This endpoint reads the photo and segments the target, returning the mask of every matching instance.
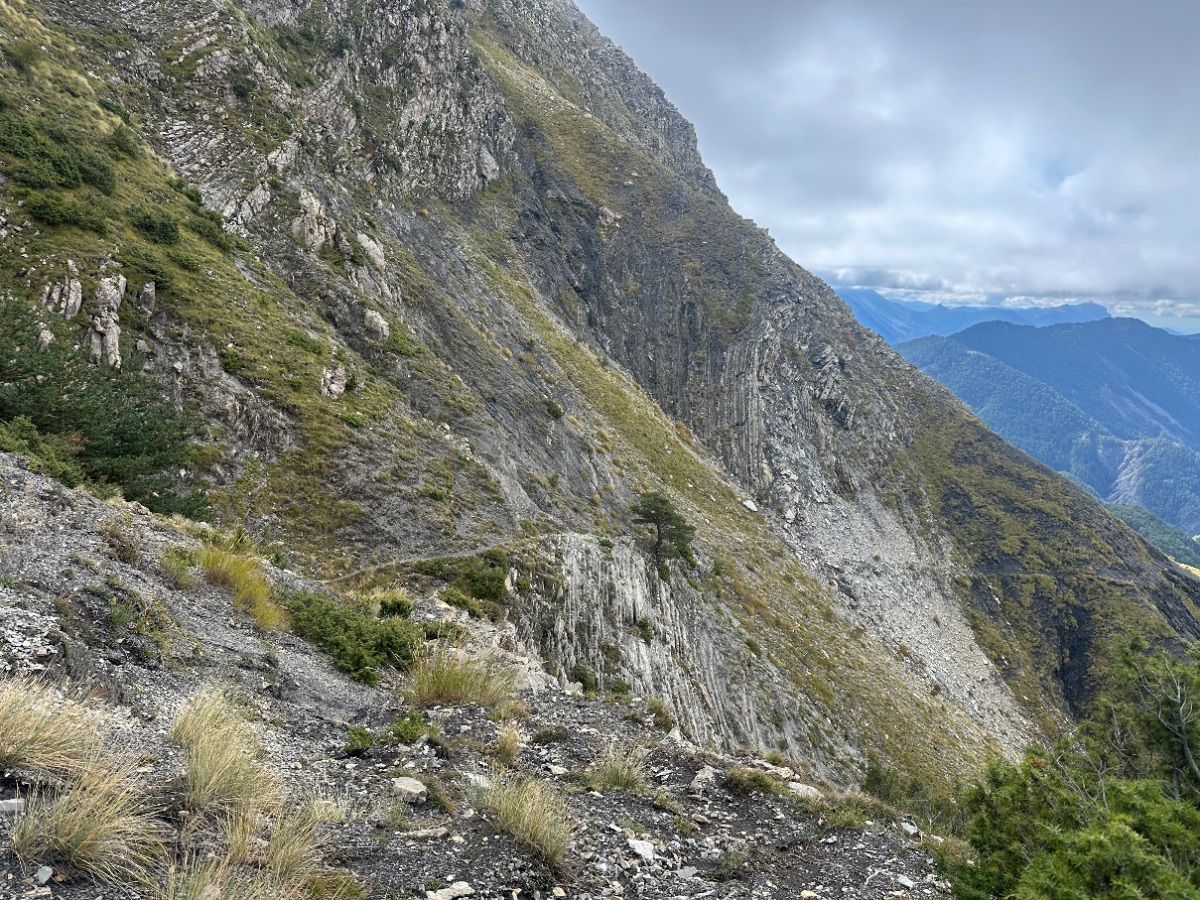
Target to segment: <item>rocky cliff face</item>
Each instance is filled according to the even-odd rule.
[[[694,740],[784,747],[834,781],[854,781],[868,759],[931,777],[970,769],[990,747],[1012,749],[1065,721],[1103,678],[1106,641],[1130,628],[1163,640],[1197,637],[1196,585],[1079,492],[995,439],[953,399],[862,329],[828,287],[783,256],[765,234],[730,210],[697,152],[693,131],[653,84],[567,2],[323,0],[302,4],[45,0],[3,12],[5,35],[41,45],[42,57],[13,76],[6,95],[24,117],[51,115],[98,139],[128,121],[148,152],[121,162],[105,235],[30,219],[20,181],[5,183],[4,273],[12,304],[36,304],[49,288],[47,316],[84,295],[82,322],[105,315],[100,356],[133,347],[169,396],[188,402],[203,420],[184,480],[210,484],[224,516],[284,542],[309,573],[374,586],[404,579],[405,565],[426,558],[506,546],[536,574],[511,613],[522,639],[540,648],[554,673],[582,669],[667,701]],[[699,530],[699,566],[661,581],[629,538],[627,506],[644,489],[666,490]],[[161,243],[130,208],[147,206],[186,225],[176,243]],[[117,267],[141,302],[105,312],[98,289]],[[221,215],[225,231],[213,237],[187,184]]]

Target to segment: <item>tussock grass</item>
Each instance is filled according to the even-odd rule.
[[[173,547],[167,549],[160,558],[159,565],[170,584],[180,590],[192,588],[197,583],[192,571],[193,561],[190,553],[181,548]]]
[[[57,776],[78,774],[91,764],[99,752],[101,741],[98,731],[99,717],[80,703],[66,699],[49,685],[28,677],[20,677],[0,683],[0,768],[22,768]]]
[[[164,886],[155,891],[155,900],[309,900],[312,895],[305,883],[281,882],[268,873],[251,871],[230,865],[229,860],[205,858],[188,862],[171,870]]]
[[[587,772],[588,785],[594,790],[620,790],[632,792],[640,792],[646,788],[646,763],[649,753],[647,748],[639,746],[621,747],[611,743],[596,759]]]
[[[520,731],[513,726],[509,725],[502,729],[497,736],[494,754],[496,759],[506,765],[512,765],[519,754],[522,746],[522,737]]]
[[[259,626],[267,630],[277,630],[287,626],[287,613],[273,601],[271,585],[263,573],[259,561],[252,557],[212,544],[205,544],[195,552],[195,561],[210,582],[226,588],[230,593],[235,607],[251,616]]]
[[[824,817],[828,825],[835,828],[857,828],[869,821],[895,822],[903,817],[901,812],[894,807],[872,796],[859,792],[851,792],[839,796],[827,802],[827,807],[824,813]]]
[[[194,808],[220,808],[245,811],[277,808],[281,802],[282,790],[278,780],[260,764],[261,747],[257,738],[223,694],[215,689],[205,689],[194,696],[182,707],[167,736],[184,749],[185,789],[188,805]]]
[[[490,661],[483,664],[452,653],[443,651],[434,653],[418,661],[411,671],[407,692],[411,704],[420,707],[473,704],[488,708],[494,708],[510,699],[516,683],[515,673]]]
[[[782,783],[765,772],[757,769],[740,767],[730,770],[724,780],[724,786],[733,793],[743,795],[779,793],[785,788]]]
[[[534,779],[513,779],[498,782],[481,793],[481,803],[497,829],[514,837],[520,846],[536,854],[555,869],[561,869],[566,851],[570,843],[573,827],[566,804],[556,792]]]
[[[279,814],[276,819],[262,856],[262,866],[278,882],[287,884],[306,881],[317,871],[316,862],[317,829],[322,820],[318,810],[314,804],[307,804],[301,808],[288,810]]]
[[[11,843],[17,856],[30,863],[54,862],[104,883],[116,885],[145,879],[151,869],[164,858],[166,851],[162,827],[137,783],[131,763],[107,766],[96,760],[57,794],[32,798],[12,830]]]

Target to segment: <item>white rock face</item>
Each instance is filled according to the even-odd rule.
[[[373,336],[382,341],[386,341],[390,336],[390,326],[386,319],[379,313],[374,310],[367,310],[364,315],[364,324],[366,328]]]
[[[43,305],[60,313],[65,319],[69,320],[79,313],[82,303],[82,286],[76,264],[73,260],[67,260],[68,276],[61,281],[46,285],[43,291],[42,298]]]
[[[381,246],[369,236],[359,232],[356,236],[357,242],[363,250],[371,264],[377,269],[381,270],[385,268],[387,263],[386,257]]]
[[[326,243],[332,240],[336,227],[328,220],[324,204],[310,191],[305,189],[300,192],[299,201],[301,213],[292,223],[291,232],[305,247],[315,253],[319,253]]]
[[[339,364],[333,367],[325,369],[322,377],[321,390],[322,395],[336,400],[344,395],[348,381],[347,371],[343,365]]]
[[[119,311],[128,282],[122,274],[107,276],[102,279],[97,287],[96,298],[98,309],[93,319],[88,338],[90,346],[90,359],[93,364],[105,364],[116,369],[121,366]]]

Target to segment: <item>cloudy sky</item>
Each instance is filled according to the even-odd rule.
[[[576,0],[584,11],[658,81],[699,131],[702,152],[737,209],[764,226],[796,260],[832,281],[945,302],[1028,305],[1097,300],[1115,312],[1187,331],[1200,331],[1200,6],[1196,0],[891,0]]]

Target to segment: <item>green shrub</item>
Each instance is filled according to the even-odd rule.
[[[37,220],[49,225],[72,225],[102,234],[107,232],[107,224],[91,210],[59,194],[38,191],[29,195],[25,202],[25,211]]]
[[[74,450],[66,439],[53,435],[42,435],[30,419],[22,415],[8,422],[0,422],[0,451],[24,454],[29,459],[33,469],[57,479],[72,487],[82,483],[87,477],[76,461]]]
[[[406,744],[412,744],[428,733],[429,729],[419,712],[411,709],[405,716],[396,719],[384,734],[384,739],[391,743]]]
[[[136,228],[156,243],[165,244],[174,244],[180,240],[180,232],[178,220],[169,213],[159,210],[142,207],[138,207],[130,211],[130,221]]]
[[[187,462],[187,442],[196,421],[166,400],[159,385],[130,364],[120,369],[90,365],[86,356],[75,351],[66,325],[50,323],[60,333],[45,351],[37,349],[38,322],[24,302],[0,300],[0,423],[6,423],[7,442],[25,442],[46,465],[78,484],[78,471],[68,464],[67,451],[90,482],[117,486],[128,499],[140,501],[156,511],[202,515],[207,505],[202,494],[179,496],[169,474]],[[43,440],[35,447],[27,424],[31,423]],[[21,425],[12,424],[19,418],[27,421]]]
[[[403,592],[388,592],[378,596],[379,618],[386,618],[396,617],[408,619],[413,609],[413,603]]]
[[[330,656],[336,667],[357,680],[373,686],[378,682],[380,666],[391,666],[402,670],[410,667],[425,638],[422,628],[398,618],[378,619],[353,610],[331,598],[305,591],[293,591],[282,594],[281,602],[291,615],[292,630]]]
[[[782,784],[762,770],[739,767],[731,770],[727,775],[724,781],[725,786],[731,793],[746,795],[761,793],[771,794],[780,792]]]
[[[374,746],[375,742],[374,736],[369,729],[359,726],[353,726],[348,729],[344,750],[347,755],[356,756],[361,755]]]
[[[126,123],[122,122],[116,126],[106,139],[105,143],[108,150],[113,156],[124,158],[137,158],[141,152],[140,142],[135,132]]]

